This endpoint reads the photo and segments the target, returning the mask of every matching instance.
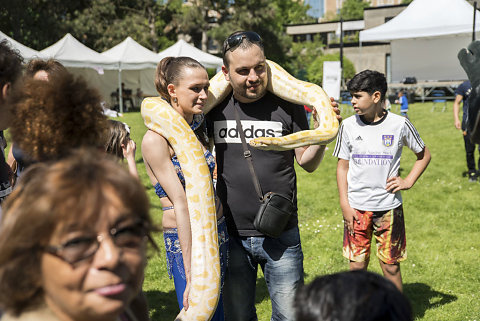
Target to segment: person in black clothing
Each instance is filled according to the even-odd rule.
[[[17,51],[13,50],[7,40],[0,41],[0,131],[7,129],[10,125],[13,115],[7,104],[7,97],[21,75],[22,73],[22,65],[23,59]],[[12,192],[12,188],[10,180],[11,170],[5,160],[4,153],[4,147],[1,145],[0,152],[0,204]]]
[[[319,165],[324,155],[325,146],[313,145],[286,151],[267,151],[250,148],[254,165],[263,193],[274,192],[281,194],[292,200],[295,211],[280,236],[276,238],[266,236],[255,229],[253,222],[259,207],[259,198],[256,193],[237,129],[234,110],[237,110],[247,140],[262,136],[283,136],[299,131],[309,129],[303,106],[288,102],[267,91],[268,77],[268,67],[264,53],[262,39],[257,33],[250,31],[240,31],[232,34],[225,40],[223,48],[224,57],[222,70],[234,91],[225,100],[207,114],[207,126],[210,135],[214,137],[218,171],[217,191],[224,207],[230,239],[228,264],[224,288],[224,303],[226,320],[237,321],[256,320],[255,301],[255,291],[258,266],[262,268],[272,303],[272,320],[294,320],[293,299],[295,290],[303,281],[303,253],[301,247],[296,208],[297,200],[296,176],[294,166],[295,161],[308,172],[313,172]]]
[[[457,129],[463,131],[463,136],[466,154],[466,158],[468,170],[468,177],[470,182],[475,182],[478,177],[478,173],[475,160],[475,150],[476,144],[471,141],[469,132],[467,132],[468,110],[468,99],[471,93],[472,89],[471,83],[467,80],[462,83],[455,91],[455,99],[453,107],[454,120],[454,124]],[[463,101],[463,115],[461,122],[459,118],[460,105]],[[478,164],[478,168],[480,171],[480,156],[479,154]],[[480,155],[480,146],[477,146],[479,150]]]

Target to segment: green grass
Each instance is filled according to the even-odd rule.
[[[409,116],[432,153],[432,160],[427,170],[411,190],[403,192],[407,237],[408,259],[401,264],[405,292],[412,304],[415,320],[480,320],[480,274],[477,269],[480,255],[480,238],[479,183],[469,183],[464,174],[466,170],[465,155],[461,133],[454,128],[451,101],[446,112],[431,112],[431,103],[410,105]],[[297,167],[298,189],[299,221],[305,260],[306,282],[310,282],[317,276],[347,270],[348,264],[341,254],[343,227],[341,211],[339,207],[335,176],[336,158],[331,157],[333,142],[318,170],[310,174]],[[151,309],[152,320],[173,320],[178,311],[173,284],[167,277],[164,250],[150,258],[144,285]],[[125,114],[122,120],[132,126],[132,135],[137,144],[137,164],[141,179],[147,189],[152,205],[152,213],[156,222],[161,223],[161,212],[158,199],[148,180],[141,158],[141,139],[146,130],[138,112]],[[259,320],[269,320],[271,311],[270,304],[265,284],[259,271],[256,300]],[[401,167],[403,177],[410,170],[415,158],[410,149],[404,149]],[[379,264],[372,258],[369,270],[380,272]],[[348,106],[341,106],[344,119],[351,115]],[[162,249],[163,238],[158,234],[157,241]]]

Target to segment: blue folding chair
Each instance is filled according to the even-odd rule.
[[[443,104],[442,112],[446,111],[447,103],[446,99],[433,99],[433,103],[431,112],[433,112],[435,110],[436,104]],[[444,90],[433,90],[431,94],[434,97],[445,97],[445,93]]]

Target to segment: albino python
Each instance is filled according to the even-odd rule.
[[[190,216],[192,237],[191,286],[188,311],[182,310],[175,320],[195,320],[202,321],[211,319],[215,311],[220,291],[220,271],[218,247],[216,217],[213,188],[209,171],[201,146],[195,135],[185,120],[164,100],[158,97],[151,97],[144,100],[141,107],[141,112],[145,125],[150,129],[165,137],[176,153],[185,177],[187,199]],[[277,64],[271,61],[267,61],[269,67],[268,76],[268,90],[281,98],[294,103],[312,106],[316,111],[316,119],[320,125],[317,129],[301,131],[282,137],[270,138],[261,137],[250,140],[249,144],[260,149],[277,150],[286,150],[308,145],[317,144],[325,145],[335,139],[338,129],[338,122],[327,95],[319,86],[298,80],[293,77]],[[204,110],[206,114],[228,95],[232,89],[221,71],[210,80],[209,96]]]

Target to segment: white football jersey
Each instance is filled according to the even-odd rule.
[[[365,123],[360,116],[356,115],[350,117],[343,121],[339,130],[333,156],[349,161],[349,167],[347,176],[348,188],[348,199],[351,207],[361,210],[372,211],[378,211],[389,210],[397,207],[402,203],[401,192],[391,193],[385,189],[387,179],[398,175],[402,150],[403,146],[408,146],[415,154],[420,152],[426,147],[412,123],[407,118],[388,112],[381,120],[373,123]]]

